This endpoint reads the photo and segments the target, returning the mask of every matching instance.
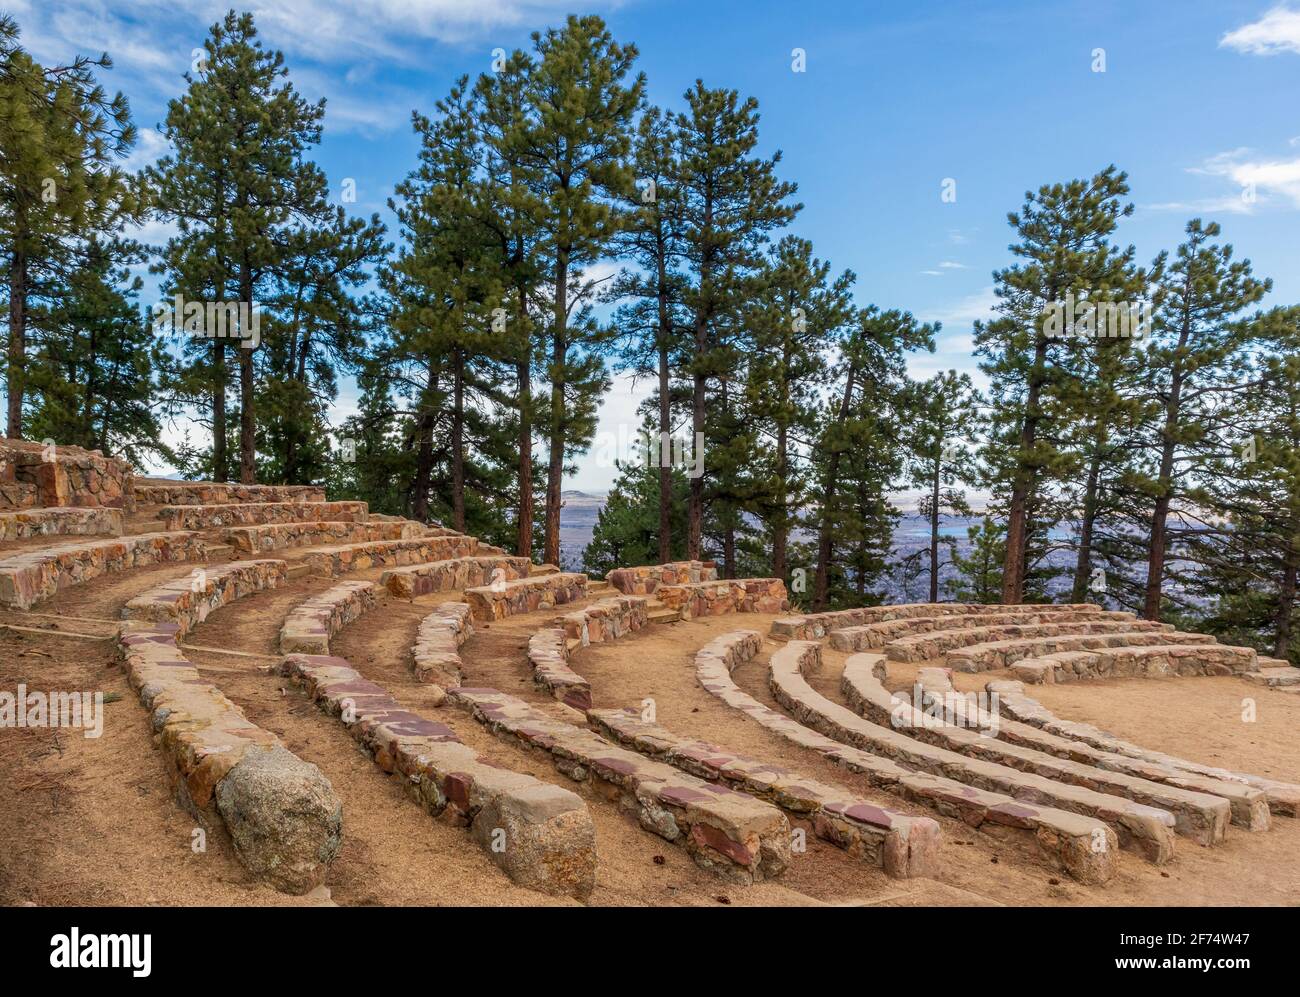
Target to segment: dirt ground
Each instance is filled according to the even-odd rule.
[[[808,834],[808,845],[779,880],[741,889],[698,869],[682,849],[640,829],[632,819],[560,775],[546,756],[503,744],[455,707],[433,707],[429,689],[411,677],[411,649],[419,622],[438,602],[459,600],[460,593],[442,593],[408,602],[388,597],[332,640],[332,650],[405,704],[451,725],[466,742],[501,764],[583,793],[596,823],[598,882],[590,903],[600,905],[987,905],[1300,904],[1300,821],[1276,816],[1267,832],[1249,833],[1233,827],[1223,845],[1209,850],[1179,838],[1174,861],[1160,870],[1131,853],[1120,854],[1116,878],[1104,887],[1085,887],[1048,868],[1019,834],[999,839],[944,817],[940,870],[934,879],[896,881]],[[220,841],[198,855],[190,848],[195,823],[170,794],[161,756],[152,745],[143,709],[114,659],[111,641],[0,629],[0,689],[79,689],[105,692],[105,731],[97,740],[72,730],[0,730],[0,904],[314,904],[323,897],[291,898],[255,883]],[[332,902],[348,905],[452,904],[515,905],[568,903],[515,887],[460,829],[429,817],[362,753],[340,725],[271,673],[279,627],[292,607],[335,582],[300,577],[216,611],[186,638],[186,645],[243,651],[247,657],[191,649],[189,658],[258,724],[276,733],[291,750],[320,767],[344,803],[344,844],[326,883]],[[1221,678],[1103,681],[1037,688],[1033,694],[1061,716],[1092,722],[1143,745],[1215,764],[1300,783],[1300,697]],[[861,779],[768,732],[704,691],[695,683],[693,653],[711,638],[741,628],[767,633],[772,616],[748,614],[650,627],[619,641],[575,650],[571,666],[591,681],[597,706],[626,706],[653,699],[659,723],[673,730],[788,766],[899,811],[934,816],[933,812],[871,788]],[[189,567],[175,565],[103,578],[65,591],[32,614],[0,612],[0,622],[104,636],[128,599]],[[527,637],[556,618],[550,610],[479,628],[462,650],[468,685],[493,685],[553,710],[555,704],[533,687],[526,658]],[[761,657],[736,669],[737,684],[770,706],[765,660],[777,644],[767,639]],[[838,703],[843,655],[828,648],[812,686]],[[890,665],[889,687],[905,687],[917,665]],[[1000,673],[956,676],[959,689],[976,689]],[[1254,701],[1254,720],[1242,720],[1245,700]],[[375,570],[347,577],[377,579]]]

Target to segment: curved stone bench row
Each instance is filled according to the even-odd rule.
[[[123,531],[123,513],[121,509],[106,507],[52,507],[0,512],[0,541],[11,541],[43,536],[120,536]]]
[[[205,560],[208,548],[201,535],[191,532],[155,533],[104,540],[72,543],[24,551],[0,560],[0,604],[11,608],[26,609],[68,587],[86,582],[106,574],[141,567],[180,562]]]
[[[343,721],[349,732],[384,772],[399,776],[407,793],[432,815],[470,829],[471,836],[514,882],[540,892],[586,898],[594,887],[596,863],[594,826],[586,804],[573,792],[497,765],[461,742],[452,729],[403,708],[385,689],[361,677],[344,658],[296,654],[285,657],[278,670],[295,684],[301,686],[322,711]]]
[[[1000,741],[1098,769],[1119,773],[1153,783],[1165,784],[1195,793],[1218,797],[1227,801],[1231,809],[1231,823],[1250,831],[1263,831],[1269,827],[1269,808],[1265,793],[1238,782],[1209,777],[1166,765],[1109,752],[1053,735],[1038,728],[1001,717],[994,701],[990,702],[991,710],[985,711],[975,694],[962,695],[953,688],[950,670],[945,668],[921,668],[914,683],[929,716],[932,709],[940,716],[952,718],[957,724],[990,732]],[[877,692],[856,688],[853,696],[882,701]],[[1090,786],[1134,798],[1129,792],[1089,782]],[[846,686],[857,683],[858,673],[851,677],[846,670],[843,681]],[[1023,769],[1022,764],[1000,758],[1003,763]],[[876,678],[883,679],[883,667],[872,671]],[[1162,805],[1157,799],[1145,799],[1154,805]],[[1176,806],[1165,805],[1177,816]]]
[[[712,561],[683,561],[662,564],[617,568],[607,573],[606,581],[625,595],[651,595],[662,584],[685,584],[717,581],[717,567]]]
[[[224,827],[241,862],[253,873],[286,893],[303,894],[321,883],[338,851],[342,832],[342,806],[321,770],[288,751],[273,734],[251,723],[239,708],[202,677],[177,646],[175,625],[134,622],[125,625],[118,646],[130,684],[149,712],[151,728],[182,803],[209,828]]]
[[[755,630],[725,634],[704,647],[696,656],[697,677],[702,687],[730,706],[745,713],[763,727],[849,771],[867,778],[873,787],[884,789],[989,833],[1020,831],[1032,833],[1038,848],[1050,863],[1079,881],[1091,884],[1104,884],[1113,876],[1117,837],[1103,821],[1021,801],[1010,796],[964,784],[947,777],[909,769],[888,758],[847,745],[763,705],[736,686],[729,673],[738,664],[758,654],[762,638]],[[831,716],[843,707],[825,701]]]
[[[1165,677],[1242,674],[1254,668],[1257,654],[1252,648],[1210,644],[1173,644],[1149,646],[1124,646],[1088,651],[1064,651],[1020,660],[1010,667],[1017,679],[1030,684],[1065,682],[1098,678],[1141,677]]]
[[[797,639],[821,639],[836,630],[848,627],[921,617],[954,616],[1011,612],[1032,612],[1039,613],[1097,611],[1103,608],[1095,604],[1010,604],[1006,605],[967,603],[917,603],[863,607],[786,617],[773,621],[770,632],[774,635]]]
[[[562,620],[565,637],[569,640],[577,640],[581,646],[619,639],[626,634],[639,631],[649,624],[648,600],[643,596],[616,596],[599,600],[584,608],[565,615]]]
[[[287,563],[281,560],[261,559],[196,568],[190,575],[168,581],[133,598],[123,607],[122,618],[177,624],[177,638],[183,637],[193,625],[204,620],[213,611],[254,592],[277,587],[287,578]]]
[[[464,594],[477,622],[490,622],[511,616],[549,609],[585,598],[588,580],[586,574],[569,572],[555,572],[499,582],[483,586],[466,588]]]
[[[306,485],[255,485],[190,481],[167,481],[155,479],[136,479],[132,489],[136,499],[140,503],[172,506],[189,505],[216,505],[255,502],[326,502],[325,487]]]
[[[1050,636],[995,640],[953,649],[947,653],[945,664],[957,672],[973,673],[1006,668],[1023,659],[1063,651],[1088,650],[1127,646],[1151,646],[1171,644],[1202,644],[1215,642],[1213,636],[1167,630],[1141,631],[1126,630],[1114,633],[1092,634],[1065,634]]]
[[[495,580],[507,581],[527,577],[532,563],[528,558],[511,556],[466,556],[420,563],[386,571],[381,577],[381,584],[395,597],[411,599],[419,596],[442,591],[455,591],[485,585]]]
[[[319,655],[329,655],[329,641],[342,627],[358,618],[375,605],[377,586],[370,581],[350,581],[341,583],[301,603],[288,614],[280,631],[279,646],[281,654],[297,653]]]
[[[912,617],[840,628],[829,632],[829,643],[833,649],[846,652],[858,652],[876,650],[897,639],[936,631],[994,625],[1036,624],[1112,620],[1135,620],[1134,614],[1096,610],[1071,610],[1067,612],[1025,612],[1015,610],[1008,612],[995,612],[975,614],[953,614],[924,617]]]
[[[683,620],[735,613],[777,613],[789,608],[784,581],[773,578],[750,578],[683,584],[660,584],[655,591],[655,596],[670,609],[677,611]]]
[[[878,725],[820,695],[808,685],[801,671],[820,665],[820,644],[795,640],[773,654],[769,666],[769,681],[774,698],[800,721],[844,743],[891,759],[904,766],[941,775],[970,785],[1102,820],[1116,831],[1121,846],[1133,847],[1157,865],[1167,863],[1173,856],[1175,817],[1169,811],[1010,768],[912,738],[887,726]]]
[[[671,766],[609,743],[592,731],[550,718],[520,699],[492,689],[459,688],[449,691],[449,700],[466,709],[496,735],[527,748],[548,752],[558,770],[572,779],[589,784],[599,794],[636,818],[642,827],[668,841],[681,844],[697,864],[733,882],[750,883],[776,877],[790,864],[791,828],[781,811],[759,799],[698,779]]]
[[[400,540],[385,540],[305,549],[303,559],[313,574],[328,576],[380,567],[396,567],[452,559],[475,554],[480,546],[475,538],[458,534],[452,536],[422,537]]]
[[[569,667],[565,630],[558,628],[547,628],[538,631],[530,636],[528,644],[528,657],[536,685],[566,705],[583,712],[591,708],[592,700],[589,682]]]
[[[458,650],[473,633],[472,616],[467,603],[444,603],[423,619],[419,627],[413,651],[413,670],[418,681],[431,684],[444,691],[462,684],[462,664]]]
[[[297,547],[328,544],[337,545],[382,540],[409,539],[424,536],[421,525],[413,521],[385,522],[304,521],[300,522],[266,524],[228,529],[222,535],[223,541],[243,553],[262,553]]]
[[[248,502],[221,504],[163,506],[158,513],[167,530],[202,530],[227,527],[293,522],[318,522],[331,521],[366,522],[368,515],[366,503],[357,501],[322,502],[291,501],[287,502]]]
[[[1058,717],[1037,701],[1026,695],[1022,682],[1011,680],[993,680],[986,684],[987,692],[998,695],[997,704],[1003,716],[1011,720],[1040,729],[1053,735],[1119,755],[1229,782],[1235,782],[1261,790],[1266,794],[1271,814],[1293,817],[1300,816],[1300,785],[1293,784],[1198,763],[1157,751],[1146,749],[1086,723],[1066,720]]]
[[[935,872],[940,839],[939,825],[930,818],[909,816],[885,809],[800,773],[735,753],[711,743],[678,737],[662,726],[642,720],[635,709],[589,711],[588,720],[608,738],[711,782],[720,782],[771,802],[790,814],[810,820],[817,836],[897,878],[930,876]]]
[[[1024,637],[1051,636],[1069,634],[1094,634],[1128,632],[1173,631],[1169,624],[1129,619],[1089,621],[1074,620],[1058,623],[1013,624],[947,629],[897,638],[883,646],[883,650],[888,660],[900,662],[917,662],[943,657],[950,651],[973,644]]]
[[[918,742],[961,755],[1111,797],[1127,800],[1174,815],[1176,831],[1207,847],[1223,841],[1232,812],[1227,798],[1190,790],[1071,760],[1014,742],[1000,741],[1001,723],[995,722],[980,728],[978,716],[971,716],[971,727],[950,724],[943,715],[925,714],[906,699],[895,699],[877,677],[876,667],[885,661],[879,654],[856,654],[845,662],[841,689],[851,709],[876,724],[904,734]],[[1247,806],[1260,812],[1246,817],[1250,827],[1253,815],[1268,825],[1263,795],[1247,791]],[[1100,817],[1095,807],[1111,804],[1094,800],[1082,802]],[[954,698],[952,706],[961,707]]]

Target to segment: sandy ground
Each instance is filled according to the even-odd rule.
[[[584,793],[596,824],[599,865],[593,904],[634,905],[1220,904],[1300,904],[1299,821],[1278,817],[1269,831],[1251,834],[1233,827],[1224,845],[1207,850],[1180,838],[1174,862],[1160,870],[1125,852],[1115,879],[1104,888],[1083,887],[1048,868],[1018,834],[999,839],[944,818],[940,871],[934,879],[895,881],[808,834],[808,846],[779,880],[740,889],[697,868],[683,850],[640,829],[632,819],[557,773],[546,755],[505,745],[456,708],[433,706],[428,689],[411,676],[411,648],[419,622],[437,602],[460,599],[459,593],[443,593],[409,602],[388,598],[333,639],[332,649],[406,705],[450,724],[465,741],[501,764]],[[211,837],[203,854],[190,850],[194,821],[173,799],[141,707],[114,660],[110,642],[0,630],[0,688],[97,689],[107,693],[104,736],[89,740],[76,731],[0,730],[0,904],[293,904],[319,901],[287,897],[251,881],[231,852]],[[357,748],[342,727],[269,671],[283,617],[298,603],[335,582],[302,578],[218,610],[186,638],[187,645],[230,648],[265,657],[245,657],[192,650],[189,658],[257,723],[276,733],[291,750],[320,767],[344,803],[344,844],[327,883],[333,902],[346,905],[568,903],[516,887],[472,844],[464,830],[427,816]],[[1063,716],[1098,724],[1138,743],[1214,764],[1300,782],[1300,698],[1226,678],[1107,681],[1039,688],[1040,701]],[[901,812],[934,814],[883,792],[759,727],[699,688],[694,679],[694,651],[719,634],[742,628],[767,632],[771,616],[745,615],[650,627],[617,642],[577,650],[571,665],[591,681],[597,706],[639,705],[652,698],[659,721],[669,729],[789,766]],[[175,565],[100,579],[65,591],[32,614],[0,613],[0,621],[104,634],[127,599],[191,568]],[[557,617],[551,610],[481,627],[462,650],[468,685],[493,685],[553,710],[555,704],[533,687],[526,658],[527,636]],[[777,644],[766,640],[761,657],[736,669],[736,682],[769,706],[765,661]],[[828,648],[814,687],[838,703],[843,655]],[[890,687],[909,685],[916,665],[890,665]],[[960,689],[975,689],[999,673],[956,677]],[[1254,720],[1242,721],[1245,700],[1255,703]],[[348,578],[378,578],[375,570]]]

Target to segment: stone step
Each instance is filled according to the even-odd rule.
[[[666,607],[661,609],[652,611],[648,614],[648,619],[650,623],[661,624],[680,622],[680,612],[670,609]]]
[[[543,564],[533,564],[530,568],[529,576],[538,576],[555,574],[561,571],[555,564]]]
[[[232,546],[223,544],[211,544],[206,546],[207,561],[229,561],[235,554],[235,550]]]
[[[308,577],[312,574],[310,565],[305,564],[293,564],[288,567],[286,574],[287,579],[294,580],[299,578]]]
[[[1300,669],[1287,666],[1262,667],[1254,671],[1244,673],[1241,677],[1250,682],[1273,688],[1300,686]]]

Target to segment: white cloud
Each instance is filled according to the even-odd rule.
[[[1252,214],[1257,207],[1280,201],[1300,209],[1300,158],[1265,159],[1248,148],[1239,148],[1210,157],[1200,166],[1189,168],[1187,172],[1197,175],[1227,179],[1237,188],[1235,192],[1201,199],[1157,203],[1144,206],[1151,210]]]
[[[942,269],[967,269],[966,265],[955,261],[943,261],[938,265]]]
[[[1224,34],[1219,43],[1220,47],[1228,47],[1244,53],[1256,55],[1272,55],[1288,52],[1300,53],[1300,10],[1293,10],[1283,4],[1268,11],[1262,18]]]

